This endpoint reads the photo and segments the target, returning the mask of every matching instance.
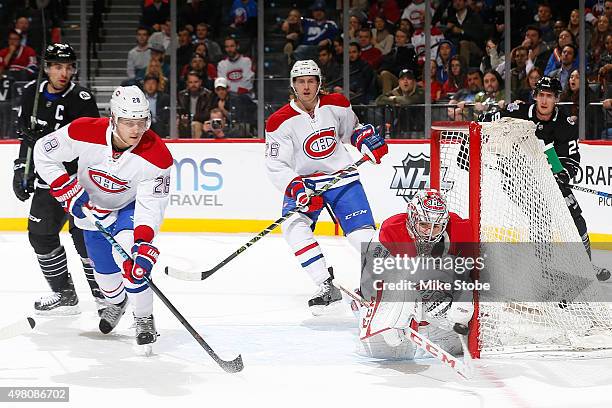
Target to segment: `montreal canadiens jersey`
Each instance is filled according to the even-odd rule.
[[[152,130],[147,130],[138,144],[129,148],[117,158],[113,157],[111,125],[109,118],[80,118],[40,139],[34,147],[34,157],[37,170],[40,176],[49,184],[67,172],[62,163],[78,158],[78,180],[90,197],[91,204],[99,208],[109,210],[120,210],[135,201],[134,225],[136,231],[139,226],[149,226],[155,233],[159,229],[169,197],[170,181],[170,172],[173,161],[171,154],[159,137]],[[76,225],[82,229],[97,230],[88,220],[75,218]]]
[[[270,117],[266,125],[266,166],[271,181],[279,190],[284,191],[289,183],[296,177],[301,176],[314,182],[315,188],[319,188],[330,179],[330,175],[350,166],[354,161],[343,143],[350,143],[351,136],[358,122],[357,117],[353,111],[349,101],[341,94],[321,95],[314,111],[314,118],[302,110],[292,101],[281,108]],[[355,171],[333,187],[345,185],[358,179],[358,173]]]

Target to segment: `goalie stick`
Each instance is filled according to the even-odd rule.
[[[460,339],[464,355],[463,362],[458,358],[447,352],[435,343],[431,341],[426,337],[409,327],[402,328],[406,333],[406,338],[412,342],[417,347],[425,351],[446,366],[452,369],[459,375],[465,379],[471,379],[473,376],[473,367],[466,340],[467,331],[467,327],[457,323],[453,329]],[[371,303],[356,293],[347,289],[334,278],[332,284],[353,299],[358,302],[363,306],[370,307]]]
[[[8,339],[14,337],[27,333],[35,327],[35,322],[33,318],[27,317],[28,318],[23,318],[7,326],[0,328],[0,340]]]
[[[243,362],[240,355],[233,360],[229,361],[222,360],[216,353],[182,315],[154,283],[147,276],[143,277],[149,286],[193,337],[219,366],[226,372],[231,373],[240,372],[243,368]],[[126,260],[131,259],[131,257],[106,229],[102,225],[95,217],[88,208],[83,207],[83,211],[90,220],[94,224],[104,237],[121,256]]]
[[[200,281],[205,280],[240,254],[253,245],[262,238],[271,232],[295,213],[300,211],[305,206],[295,206],[297,207],[288,212],[283,216],[275,221],[245,244],[238,249],[211,269],[200,272],[191,272],[185,271],[169,266],[164,267],[166,274],[177,279],[189,281]],[[350,166],[340,171],[339,174],[332,179],[319,190],[310,196],[312,197],[321,195],[345,177],[349,173],[357,169],[357,167],[369,160],[366,155]]]

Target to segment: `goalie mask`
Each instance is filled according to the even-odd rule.
[[[117,128],[117,122],[119,118],[134,119],[146,119],[145,131],[148,130],[151,124],[151,115],[149,109],[149,103],[143,92],[136,86],[129,86],[125,87],[121,86],[114,91],[110,101],[111,121],[112,130],[115,132]]]
[[[322,78],[320,69],[316,62],[312,60],[300,60],[295,62],[290,72],[290,86],[293,91],[297,96],[297,93],[294,86],[294,82],[296,78],[304,76],[316,76],[319,83],[316,94],[318,94],[321,88]]]
[[[407,215],[406,226],[409,233],[418,243],[434,243],[439,241],[446,229],[449,218],[449,213],[446,204],[444,200],[437,190],[424,190],[417,193],[408,205],[407,210]]]

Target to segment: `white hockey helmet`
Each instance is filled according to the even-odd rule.
[[[410,235],[416,240],[420,242],[434,243],[439,241],[446,229],[449,219],[449,212],[445,200],[436,189],[419,190],[408,204],[406,226]],[[423,222],[432,224],[428,232],[424,234],[418,226],[418,224]],[[441,227],[434,231],[436,225]]]
[[[319,67],[315,61],[311,60],[300,60],[295,62],[290,72],[290,85],[295,94],[294,82],[295,78],[306,76],[317,76],[319,83],[319,89],[317,89],[317,93],[321,86],[322,78],[321,71]]]
[[[131,85],[133,86],[120,86],[116,88],[112,95],[110,102],[110,107],[112,119],[116,127],[116,122],[119,118],[138,119],[147,119],[146,124],[146,129],[149,129],[151,122],[151,114],[149,108],[149,103],[143,92],[137,86]]]

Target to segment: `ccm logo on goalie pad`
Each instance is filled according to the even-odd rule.
[[[336,134],[335,128],[331,127],[326,129],[322,129],[308,136],[304,142],[303,149],[306,155],[312,159],[318,160],[326,158],[332,155],[337,145]]]
[[[120,179],[106,172],[99,170],[93,169],[89,169],[89,176],[93,183],[104,192],[113,194],[120,193],[126,191],[130,188],[127,181]]]
[[[455,368],[457,361],[446,353],[441,351],[428,341],[420,336],[414,331],[410,331],[408,334],[411,340],[415,342],[419,346],[423,348],[434,356],[440,359],[444,364],[448,364],[450,367]]]

